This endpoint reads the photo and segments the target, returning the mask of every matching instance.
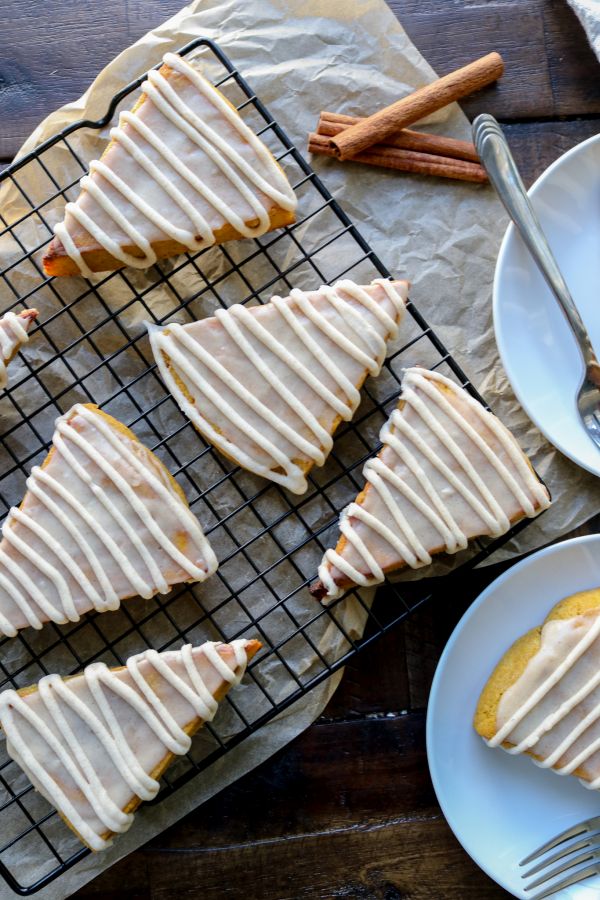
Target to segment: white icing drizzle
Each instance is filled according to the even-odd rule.
[[[0,549],[0,586],[29,625],[39,630],[45,620],[60,623],[79,620],[81,612],[93,609],[101,612],[117,609],[121,600],[113,585],[118,577],[124,585],[125,596],[138,594],[146,598],[169,591],[169,585],[155,557],[158,549],[192,581],[201,581],[217,569],[217,560],[197,520],[185,502],[159,476],[151,463],[97,411],[79,404],[57,420],[53,447],[68,469],[70,477],[62,482],[51,474],[52,470],[34,467],[27,481],[27,489],[39,505],[40,513],[30,514],[27,506],[11,509],[4,524]],[[4,603],[0,617],[0,632],[13,637],[17,630]],[[185,554],[173,542],[177,533],[184,533],[190,544]],[[163,518],[143,500],[151,492],[164,512]],[[94,516],[87,507],[90,498],[99,503],[106,515]],[[53,585],[56,601],[49,598],[38,582],[45,579]],[[69,540],[60,543],[52,533],[57,527],[65,531]],[[127,538],[123,545],[111,534],[112,525]],[[121,471],[113,460],[116,456],[122,463]],[[106,562],[98,558],[101,551]]]
[[[497,732],[486,743],[492,747],[509,744],[503,747],[509,754],[534,753],[536,764],[543,768],[552,768],[560,775],[571,774],[579,769],[586,771],[587,777],[579,780],[588,789],[600,789],[600,758],[596,755],[600,749],[600,670],[598,666],[600,635],[600,615],[596,609],[586,614],[565,619],[550,620],[543,626],[539,651],[529,661],[520,677],[503,693],[497,712]]]
[[[490,535],[500,535],[509,529],[510,522],[502,501],[505,494],[513,505],[516,500],[526,516],[535,516],[550,503],[546,491],[530,468],[515,440],[499,421],[452,381],[438,373],[415,367],[405,371],[402,383],[401,402],[413,410],[425,432],[425,436],[407,422],[401,408],[396,408],[381,430],[380,437],[383,447],[378,456],[367,461],[363,470],[364,478],[381,502],[386,521],[372,514],[361,504],[353,502],[342,511],[339,524],[341,533],[360,560],[360,566],[354,565],[333,547],[327,550],[317,573],[329,601],[344,592],[336,583],[335,570],[360,587],[377,584],[384,580],[384,572],[375,553],[366,546],[364,535],[377,536],[393,550],[395,557],[413,568],[429,565],[433,559],[411,523],[411,515],[416,509],[433,528],[436,538],[432,546],[453,553],[467,546],[468,538],[452,510],[451,498],[458,495],[484,523]],[[492,432],[513,469],[484,439],[467,419],[437,387],[436,383],[458,394],[480,423]],[[484,472],[477,472],[464,445],[477,448],[500,478],[504,496],[495,496],[486,483]],[[393,470],[398,461],[407,468],[425,496],[418,493]],[[450,419],[460,433],[460,444],[447,431],[440,414]],[[449,485],[447,491],[441,492],[433,483],[433,475],[441,475]],[[434,448],[435,438],[452,462],[451,467]],[[368,527],[359,533],[358,523]]]
[[[28,332],[26,327],[23,323],[23,318],[11,311],[9,311],[0,318],[0,390],[6,387],[8,378],[7,367],[8,362],[19,348],[29,340]]]
[[[166,120],[161,134],[149,127],[137,113],[121,112],[118,127],[111,130],[110,137],[168,196],[189,221],[189,228],[177,226],[168,211],[156,209],[144,198],[144,178],[134,185],[129,184],[100,159],[90,163],[90,174],[81,178],[80,185],[138,250],[139,254],[128,253],[78,202],[66,204],[64,221],[55,226],[54,232],[83,275],[89,278],[93,273],[86,263],[69,230],[68,217],[81,225],[101,247],[124,264],[137,268],[149,268],[156,260],[156,253],[142,229],[129,220],[116,201],[108,195],[103,183],[109,183],[114,191],[142,215],[142,221],[149,223],[169,238],[195,252],[216,242],[213,228],[176,183],[175,174],[224,221],[245,237],[257,237],[270,229],[270,207],[276,206],[292,212],[296,207],[297,201],[286,177],[264,145],[223,97],[187,60],[168,52],[163,61],[171,69],[183,75],[252,149],[259,165],[251,165],[234,146],[198,115],[159,71],[152,70],[141,88],[146,102],[152,104]],[[177,140],[168,138],[170,133],[185,135],[199,150],[199,158],[193,171],[168,144],[176,146]],[[237,205],[251,210],[250,225],[219,193],[219,180],[224,180],[241,200]],[[216,190],[210,186],[207,170],[217,172]],[[160,166],[149,157],[149,147],[160,157]]]
[[[175,323],[150,332],[152,348],[163,379],[182,410],[208,440],[245,468],[282,485],[297,494],[307,490],[306,474],[296,460],[300,456],[317,465],[323,464],[333,444],[331,433],[317,418],[311,408],[313,399],[324,402],[333,413],[346,421],[350,420],[360,400],[359,392],[343,369],[349,361],[377,376],[385,358],[387,341],[396,336],[405,301],[394,283],[381,279],[372,283],[380,286],[393,311],[393,316],[370,293],[368,289],[345,280],[310,293],[292,289],[289,300],[274,296],[269,303],[276,314],[268,329],[251,310],[239,304],[216,312],[215,318],[248,366],[248,377],[243,381],[231,374],[225,365],[183,326]],[[267,463],[215,427],[202,410],[205,400],[217,408],[222,416],[267,457]],[[294,428],[253,393],[252,380],[257,376],[270,386],[274,394],[300,420]],[[310,369],[316,365],[324,368],[337,390],[333,391],[321,382]],[[284,374],[279,374],[264,359],[265,350],[285,364]],[[292,341],[285,344],[277,337],[284,324],[293,332]],[[342,352],[337,362],[326,349],[330,340]],[[185,383],[193,402],[182,391],[167,361]],[[242,403],[236,409],[223,394],[224,387]],[[298,385],[309,389],[309,402],[299,400]],[[277,438],[269,438],[264,431],[266,423]]]
[[[106,760],[131,791],[131,799],[151,800],[159,790],[159,783],[141,764],[133,747],[134,725],[141,719],[158,745],[154,757],[160,761],[170,753],[181,755],[190,750],[191,740],[185,729],[197,719],[212,721],[219,705],[207,683],[207,674],[213,684],[235,685],[241,681],[248,661],[247,640],[237,640],[228,645],[210,641],[197,648],[185,644],[180,650],[161,653],[150,649],[128,659],[125,669],[110,669],[103,663],[93,663],[75,678],[64,680],[58,675],[47,675],[38,682],[38,694],[20,695],[16,690],[7,690],[0,694],[0,723],[6,735],[8,753],[20,765],[36,788],[52,803],[93,850],[100,850],[110,845],[112,834],[126,832],[133,821],[133,813],[125,813],[115,798],[114,781],[106,771]],[[86,803],[78,802],[66,785],[63,772]],[[223,657],[222,650],[233,649],[232,667]],[[165,700],[165,681],[172,690],[166,692],[175,698],[168,706]],[[183,675],[174,671],[177,664],[183,668]]]

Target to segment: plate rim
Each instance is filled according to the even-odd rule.
[[[437,664],[427,702],[426,729],[426,752],[429,771],[437,801],[441,809],[445,819],[453,834],[468,855],[489,878],[501,887],[516,896],[511,888],[499,881],[479,855],[468,847],[457,829],[455,814],[450,812],[443,796],[442,780],[434,762],[435,754],[433,745],[435,729],[433,718],[437,695],[447,660],[459,639],[463,629],[479,608],[483,606],[492,592],[522,570],[540,559],[550,555],[561,554],[574,545],[590,543],[600,543],[600,533],[579,536],[548,545],[519,560],[496,578],[479,594],[460,619],[447,642]]]
[[[509,244],[517,235],[514,223],[510,221],[502,238],[495,266],[492,290],[492,309],[494,333],[500,361],[513,391],[520,405],[534,425],[555,448],[574,463],[592,474],[600,478],[600,456],[596,467],[590,466],[567,449],[562,441],[557,441],[549,435],[546,429],[541,426],[534,414],[531,404],[524,398],[520,389],[516,386],[506,361],[506,343],[500,335],[500,309],[499,284],[500,270],[505,265]],[[549,165],[538,177],[527,191],[528,198],[534,199],[537,193],[561,166],[570,158],[586,151],[589,146],[600,142],[600,131],[567,150]]]

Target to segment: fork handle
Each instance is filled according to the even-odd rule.
[[[472,126],[474,142],[482,163],[496,192],[518,230],[524,242],[562,309],[573,332],[582,354],[588,375],[592,371],[597,376],[599,366],[591,341],[531,204],[514,160],[500,126],[494,117],[488,114],[482,114],[475,119]]]

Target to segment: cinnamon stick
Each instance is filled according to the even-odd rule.
[[[384,142],[387,146],[444,156],[479,163],[479,158],[475,146],[470,142],[432,134],[404,129],[391,135]],[[349,127],[365,120],[359,117],[323,111],[320,115],[316,134],[332,137]]]
[[[399,148],[383,144],[379,144],[358,154],[347,161],[379,166],[399,171],[443,177],[479,183],[487,181],[487,176],[482,166],[472,162]],[[308,147],[309,152],[335,157],[336,155],[327,136],[311,132]]]
[[[352,126],[330,139],[330,144],[336,156],[343,160],[356,156],[375,144],[384,142],[389,136],[431,113],[462,97],[466,96],[498,79],[504,71],[504,65],[501,56],[495,51],[423,87]]]

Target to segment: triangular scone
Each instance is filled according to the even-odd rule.
[[[432,555],[441,552],[453,553],[465,548],[469,539],[479,536],[500,536],[524,516],[535,516],[549,505],[550,497],[515,440],[500,421],[452,381],[438,373],[415,367],[404,371],[400,403],[382,429],[380,436],[383,446],[378,455],[364,465],[366,484],[359,497],[340,514],[340,537],[336,549],[328,549],[319,568],[319,581],[311,590],[320,599],[332,600],[353,585],[367,586],[382,582],[386,573],[429,565]]]
[[[5,313],[0,319],[0,390],[6,387],[8,378],[7,367],[18,351],[29,339],[28,333],[39,314],[36,309],[27,309],[17,314],[10,312]]]
[[[191,745],[191,735],[215,715],[219,702],[231,686],[240,682],[248,662],[261,646],[258,641],[236,640],[230,644],[208,642],[195,648],[188,644],[176,651],[146,651],[128,659],[125,667],[109,668],[103,663],[90,664],[81,674],[64,679],[57,675],[44,676],[37,685],[17,691],[9,689],[0,694],[0,724],[5,734],[8,754],[20,765],[36,789],[56,808],[63,819],[86,845],[97,851],[108,847],[114,835],[128,830],[140,801],[152,799],[159,790],[158,780],[175,756],[187,753]]]
[[[293,222],[297,201],[285,175],[262,141],[252,132],[229,102],[200,73],[197,66],[170,52],[159,71],[152,70],[142,88],[142,96],[131,112],[121,113],[119,126],[111,131],[111,140],[100,160],[90,163],[90,174],[81,179],[82,192],[75,203],[66,204],[64,221],[55,227],[55,236],[42,263],[47,275],[83,275],[130,266],[147,269],[155,260],[243,237],[254,237]]]
[[[307,490],[306,474],[314,464],[322,466],[332,446],[332,435],[341,420],[350,420],[360,401],[359,390],[368,374],[378,375],[385,357],[387,341],[395,336],[405,308],[408,282],[379,280],[361,287],[348,280],[307,293],[296,289],[286,298],[275,297],[262,306],[247,308],[240,304],[218,312],[212,317],[186,325],[171,324],[163,329],[150,329],[151,345],[162,376],[173,397],[201,434],[234,462],[299,494]]]
[[[528,753],[544,768],[551,768],[561,775],[574,774],[587,788],[600,789],[600,587],[567,597],[554,607],[541,627],[534,628],[516,641],[497,665],[481,694],[474,719],[474,727],[490,746],[501,746],[512,754]]]
[[[3,525],[0,547],[0,634],[14,636],[18,630],[29,625],[38,629],[49,620],[60,624],[78,620],[83,613],[95,609],[101,612],[117,609],[123,599],[138,595],[148,598],[167,591],[178,583],[202,581],[216,570],[218,561],[178,485],[158,458],[140,442],[128,428],[93,405],[78,404],[57,420],[52,447],[42,466],[33,469],[27,481],[28,490],[20,507],[11,509]]]

